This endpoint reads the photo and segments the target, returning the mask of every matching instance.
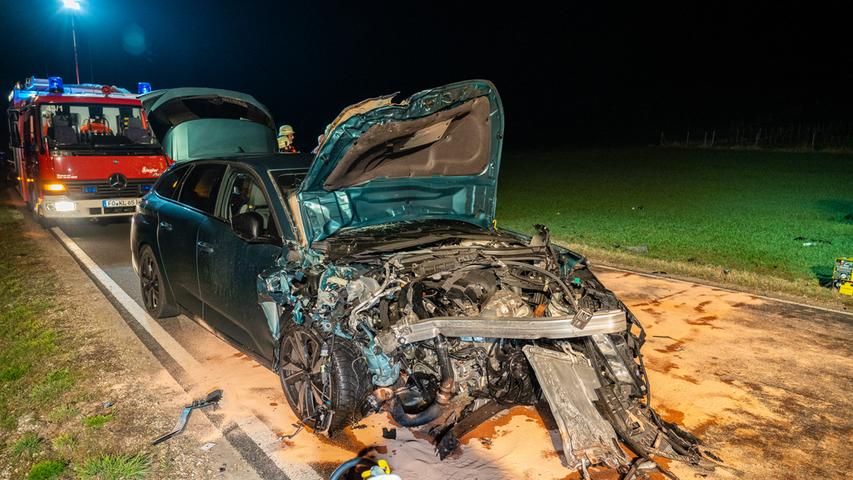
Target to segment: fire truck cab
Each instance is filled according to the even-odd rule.
[[[20,193],[39,220],[78,218],[95,218],[133,215],[138,199],[150,190],[154,182],[170,163],[153,134],[137,95],[119,87],[93,84],[64,85],[60,76],[43,79],[29,77],[22,88],[19,84],[10,94],[8,116],[11,150]],[[150,92],[150,86],[140,82],[140,94]]]

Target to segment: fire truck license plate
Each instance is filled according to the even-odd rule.
[[[117,207],[132,207],[137,205],[139,199],[134,198],[130,199],[126,199],[104,200],[102,202],[102,208]]]

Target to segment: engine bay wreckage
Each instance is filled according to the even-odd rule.
[[[279,347],[276,352],[278,369],[287,400],[305,425],[329,435],[373,412],[387,411],[398,424],[427,431],[442,459],[459,447],[458,438],[498,412],[515,405],[543,405],[556,419],[568,468],[584,471],[591,465],[605,465],[619,469],[626,476],[642,476],[642,469],[659,468],[650,458],[660,456],[711,469],[715,459],[692,434],[664,420],[650,407],[649,383],[641,351],[645,338],[644,329],[622,302],[596,279],[581,256],[552,243],[547,228],[538,224],[532,238],[496,228],[494,222],[495,192],[503,129],[503,111],[493,84],[472,80],[422,92],[397,105],[387,96],[361,103],[337,118],[300,188],[283,193],[301,240],[290,245],[276,267],[258,277],[259,300]]]

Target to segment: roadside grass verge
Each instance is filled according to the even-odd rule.
[[[75,470],[81,480],[127,480],[142,479],[150,469],[150,461],[145,455],[105,455],[86,461]]]
[[[600,263],[691,277],[739,286],[764,293],[804,296],[826,303],[838,304],[842,299],[821,285],[831,276],[833,259],[842,256],[853,256],[853,173],[850,155],[783,152],[667,149],[650,147],[507,152],[501,170],[497,219],[500,226],[531,233],[534,222],[549,225],[555,240]]]
[[[64,461],[56,460],[42,460],[33,465],[28,475],[28,480],[51,480],[59,478],[66,471],[66,464]]]
[[[98,429],[104,426],[108,422],[113,419],[114,414],[110,413],[111,414],[102,414],[90,416],[83,419],[83,423],[86,427],[94,429]]]
[[[133,415],[124,415],[98,401],[110,393],[98,379],[113,366],[103,360],[103,349],[93,331],[80,328],[82,316],[72,306],[63,304],[63,288],[40,246],[26,231],[22,214],[12,206],[0,203],[0,337],[0,477],[45,480],[58,478],[137,479],[150,471],[148,457],[141,453],[145,448],[145,438],[135,438],[136,426]]]

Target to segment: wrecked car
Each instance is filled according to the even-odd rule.
[[[386,410],[399,425],[428,431],[442,459],[458,447],[458,438],[498,412],[513,405],[547,405],[559,430],[568,467],[585,471],[590,465],[608,465],[628,473],[657,455],[707,467],[706,457],[695,436],[661,419],[649,405],[649,385],[641,351],[645,337],[642,326],[623,303],[596,279],[582,256],[552,243],[547,228],[538,224],[532,237],[498,228],[495,221],[496,191],[504,130],[503,106],[494,86],[488,81],[467,81],[423,91],[395,104],[391,96],[369,99],[343,111],[314,155],[243,155],[195,160],[173,166],[142,202],[133,220],[132,249],[147,311],[156,318],[184,312],[279,374],[286,399],[301,421],[316,432],[332,435],[369,414]],[[630,459],[621,444],[637,455]]]

